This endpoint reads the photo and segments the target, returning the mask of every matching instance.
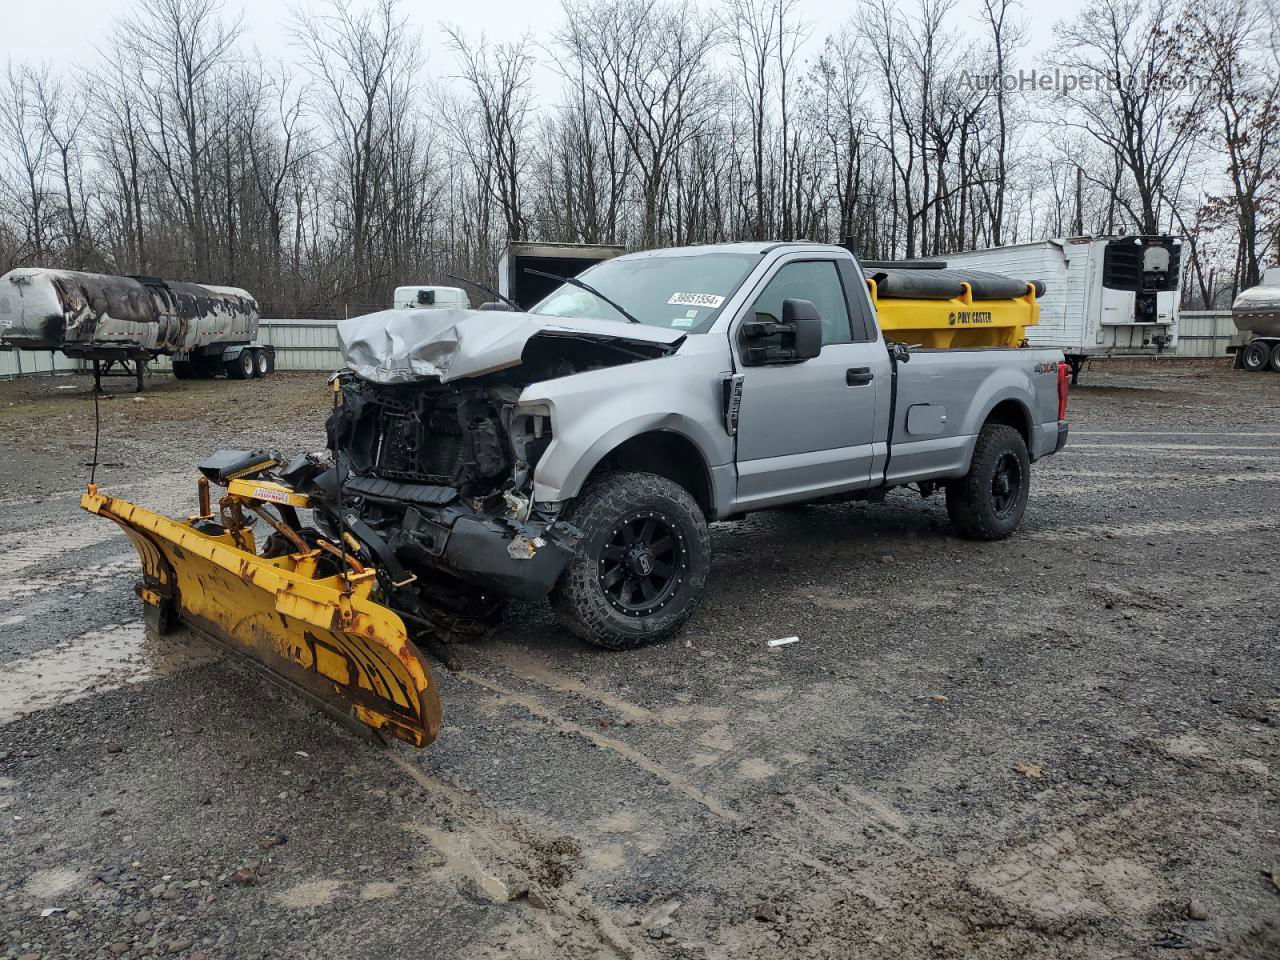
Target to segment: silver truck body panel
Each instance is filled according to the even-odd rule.
[[[699,453],[709,474],[713,501],[732,513],[735,478],[732,470],[734,443],[723,427],[721,384],[728,372],[726,351],[720,338],[691,337],[671,356],[573,375],[527,386],[521,394],[520,405],[544,404],[552,409],[553,439],[539,461],[534,476],[534,501],[555,502],[575,496],[599,461],[627,440],[656,431],[671,432],[689,441]]]
[[[521,393],[520,405],[544,404],[552,409],[553,440],[535,468],[534,500],[551,503],[575,497],[595,466],[622,442],[653,431],[673,432],[688,440],[702,457],[711,484],[714,517],[852,492],[871,487],[959,477],[966,474],[980,428],[997,405],[1009,401],[1021,414],[1033,459],[1054,452],[1058,441],[1057,365],[1063,360],[1060,349],[917,350],[898,370],[898,396],[892,452],[887,441],[892,369],[883,339],[873,322],[874,340],[825,345],[819,356],[802,363],[744,367],[735,334],[766,283],[782,265],[797,260],[854,259],[841,247],[813,244],[736,244],[706,248],[762,253],[762,260],[728,301],[709,332],[688,336],[673,355],[531,384]],[[744,377],[738,434],[730,437],[724,425],[723,380],[737,373]],[[907,430],[911,408],[930,405],[934,425],[926,435]],[[872,304],[860,280],[849,293],[871,317]],[[845,373],[854,368],[871,373],[869,382],[850,387]],[[662,256],[663,251],[648,251],[631,257]],[[623,325],[625,332],[643,328]]]

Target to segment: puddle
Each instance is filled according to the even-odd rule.
[[[184,631],[162,637],[148,632],[140,621],[90,631],[56,646],[0,666],[0,725],[40,710],[118,688],[127,684],[147,681],[216,660],[217,656],[209,647]]]
[[[137,574],[141,568],[136,553],[130,551],[93,566],[87,570],[80,568],[61,570],[39,574],[29,574],[0,585],[0,601],[8,603],[38,594],[66,588],[83,588],[86,575],[100,581],[132,573]],[[92,589],[98,592],[119,589],[117,585],[100,585]]]

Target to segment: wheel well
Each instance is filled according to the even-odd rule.
[[[1032,451],[1031,422],[1028,410],[1022,403],[1014,399],[1007,399],[998,403],[991,411],[984,422],[984,426],[988,424],[1000,424],[1010,426],[1017,430],[1022,437],[1029,451]]]
[[[690,493],[708,518],[712,516],[712,501],[710,477],[705,461],[697,447],[684,436],[667,431],[651,431],[628,439],[610,452],[593,469],[587,480],[606,472],[629,471],[647,472],[662,476],[680,485]]]

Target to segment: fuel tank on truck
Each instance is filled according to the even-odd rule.
[[[1255,337],[1280,337],[1280,265],[1266,269],[1259,284],[1243,291],[1237,297],[1232,306],[1232,317],[1237,330],[1245,334],[1251,334]]]
[[[259,316],[256,301],[243,289],[139,277],[114,276],[46,268],[17,268],[0,277],[0,347],[40,350],[59,350],[71,357],[149,356],[182,352],[210,343],[248,341],[256,337]]]

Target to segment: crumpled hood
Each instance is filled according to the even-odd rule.
[[[412,382],[433,377],[443,382],[486,374],[520,364],[527,343],[537,337],[565,337],[654,348],[668,346],[671,353],[686,336],[680,331],[614,321],[539,316],[523,313],[448,308],[387,310],[340,321],[337,328],[339,345],[349,368],[362,379],[384,384]]]

